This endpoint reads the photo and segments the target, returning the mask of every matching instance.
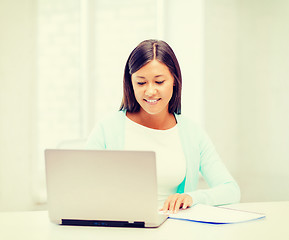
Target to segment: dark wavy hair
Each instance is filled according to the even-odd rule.
[[[129,112],[137,112],[140,110],[140,106],[135,97],[131,78],[132,74],[154,59],[156,59],[167,66],[170,72],[174,78],[174,85],[173,94],[169,102],[169,108],[168,106],[169,113],[181,114],[181,99],[182,79],[180,67],[176,57],[171,47],[165,42],[161,40],[146,40],[142,42],[133,50],[129,56],[125,66],[123,82],[123,97],[121,105],[119,110],[126,110]]]

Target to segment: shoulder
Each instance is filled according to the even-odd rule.
[[[104,116],[101,116],[101,119],[97,121],[97,122],[94,127],[90,136],[94,136],[98,137],[102,135],[113,135],[118,132],[122,129],[125,122],[125,111],[120,111],[116,112],[110,113]]]
[[[194,143],[197,145],[201,145],[205,142],[210,141],[208,136],[206,132],[202,126],[198,123],[197,123],[190,118],[184,115],[176,115],[177,123],[178,121],[178,126],[181,138],[189,142]]]
[[[175,115],[177,122],[180,128],[190,132],[192,131],[196,133],[200,133],[203,132],[203,128],[197,123],[190,118],[184,115]]]
[[[88,138],[87,144],[87,148],[98,149],[119,149],[122,144],[123,128],[125,121],[125,112],[123,111],[118,111],[120,112],[115,112],[102,117],[95,126]]]
[[[97,124],[98,126],[109,127],[118,126],[122,124],[125,119],[126,114],[125,111],[119,111],[111,113],[110,113],[106,115],[101,117]]]

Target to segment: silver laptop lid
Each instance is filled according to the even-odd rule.
[[[108,222],[126,221],[130,223],[135,222],[145,223],[148,226],[152,226],[159,225],[158,221],[157,204],[157,189],[155,153],[147,151],[119,151],[97,150],[71,150],[49,149],[45,151],[46,173],[48,201],[48,208],[51,221],[60,224],[65,224],[66,219],[71,223],[71,221],[86,220],[92,220],[94,225],[101,224]]]

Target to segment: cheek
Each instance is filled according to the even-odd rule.
[[[173,83],[172,85],[167,87],[166,91],[166,95],[171,98],[173,94],[174,90],[174,88]]]
[[[142,94],[140,89],[134,87],[133,90],[134,88],[134,92],[136,99],[142,98],[141,97]]]

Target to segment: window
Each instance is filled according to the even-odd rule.
[[[96,121],[107,113],[118,109],[121,104],[123,71],[128,56],[132,49],[142,40],[157,37],[159,25],[157,15],[158,1],[150,0],[139,1],[127,0],[116,1],[112,0],[69,0],[65,1],[49,0],[39,0],[38,7],[38,90],[38,124],[37,128],[38,138],[39,165],[36,174],[35,186],[37,202],[45,202],[46,198],[44,175],[44,148],[58,148],[64,141],[86,138]]]

